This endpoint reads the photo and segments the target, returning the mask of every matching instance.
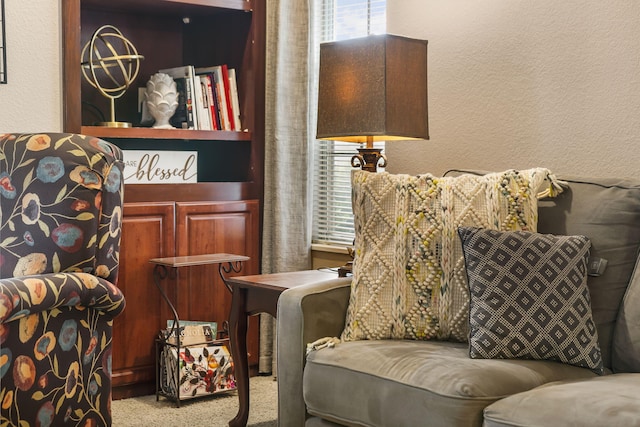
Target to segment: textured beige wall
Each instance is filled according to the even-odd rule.
[[[58,131],[62,130],[62,105],[61,90],[62,84],[60,2],[53,0],[4,0],[5,8],[8,84],[0,86],[0,133],[13,132]]]
[[[390,172],[440,174],[451,168],[472,168],[488,170],[542,166],[563,174],[627,177],[639,176],[640,156],[640,0],[593,1],[562,0],[388,0],[388,33],[429,40],[429,103],[430,141],[387,143]]]

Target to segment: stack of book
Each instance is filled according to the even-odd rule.
[[[180,330],[174,326],[174,320],[167,320],[167,329],[160,332],[168,343],[176,345],[178,344],[177,337],[180,337],[179,345],[184,346],[188,345],[215,342],[217,335],[217,323],[214,322],[179,320]]]
[[[170,75],[176,82],[179,98],[179,105],[170,122],[175,128],[202,130],[242,131],[236,74],[235,70],[224,65],[196,68],[190,65],[163,69],[158,71]]]

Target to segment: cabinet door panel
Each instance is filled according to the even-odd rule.
[[[259,222],[257,201],[244,201],[240,202],[176,202],[177,246],[177,256],[194,255],[209,253],[227,253],[250,256],[250,260],[244,263],[240,274],[257,274],[259,265],[258,252],[258,226]],[[231,300],[231,295],[220,278],[217,265],[193,267],[179,271],[179,280],[178,311],[182,318],[194,320],[209,320],[221,322],[228,319]]]
[[[126,307],[123,313],[114,320],[113,337],[113,388],[130,384],[151,382],[155,381],[155,347],[154,340],[170,315],[167,305],[153,281],[153,265],[148,262],[152,258],[174,256],[175,250],[174,218],[175,206],[173,202],[165,203],[125,203],[123,213],[123,222],[119,279],[118,285],[125,295]],[[170,297],[174,297],[175,282],[165,280],[162,284]]]

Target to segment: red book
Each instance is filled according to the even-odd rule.
[[[234,116],[235,116],[232,104],[231,97],[231,92],[230,88],[229,79],[228,68],[226,64],[221,65],[223,78],[225,97],[229,121],[230,130],[235,130]]]

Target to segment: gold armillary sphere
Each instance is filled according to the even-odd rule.
[[[111,127],[130,127],[131,123],[116,122],[114,100],[123,95],[137,76],[140,68],[140,62],[145,56],[139,55],[134,45],[115,27],[111,25],[104,25],[96,30],[81,52],[81,69],[86,80],[104,96],[111,100],[111,121],[99,125]]]

